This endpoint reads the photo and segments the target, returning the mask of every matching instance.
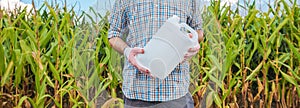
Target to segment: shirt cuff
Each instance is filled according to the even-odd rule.
[[[120,37],[120,32],[118,31],[109,31],[108,35],[108,39],[115,37]]]

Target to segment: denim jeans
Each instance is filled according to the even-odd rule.
[[[194,102],[192,97],[190,93],[187,93],[186,95],[178,99],[173,100],[169,101],[162,102],[158,101],[145,101],[133,99],[129,99],[124,96],[125,108],[194,108]]]

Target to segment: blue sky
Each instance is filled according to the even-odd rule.
[[[77,4],[75,8],[75,10],[79,12],[82,11],[88,11],[89,7],[95,7],[95,11],[97,9],[98,12],[104,13],[108,10],[110,9],[110,4],[113,4],[114,0],[66,0],[68,7],[72,7],[73,5]],[[64,2],[65,0],[47,0],[49,4],[54,3],[64,4]],[[41,4],[42,6],[43,1],[46,1],[44,0],[34,0],[35,3],[38,8]],[[19,0],[22,2],[27,4],[31,4],[32,2],[32,0]]]
[[[66,0],[67,2],[67,4],[71,5],[77,3],[79,5],[84,9],[88,8],[90,6],[97,1],[95,0]],[[47,3],[53,3],[51,2],[55,3],[55,1],[58,3],[62,4],[65,0],[45,0],[49,2]],[[39,6],[40,5],[42,4],[44,0],[34,0],[35,4]],[[32,3],[32,0],[20,0],[20,1],[25,3],[28,4]],[[105,0],[101,0],[103,1]]]

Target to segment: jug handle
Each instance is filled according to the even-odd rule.
[[[198,42],[198,34],[195,30],[185,23],[181,23],[180,26],[180,27],[184,27],[185,28],[191,32],[193,36],[191,40],[191,41],[196,42]],[[189,37],[189,39],[190,39],[190,38]]]

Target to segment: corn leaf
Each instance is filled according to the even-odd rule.
[[[284,39],[288,45],[291,50],[298,60],[299,62],[300,60],[300,52],[299,48],[297,48],[293,45],[291,41],[285,38]]]
[[[22,76],[22,73],[24,64],[24,60],[23,53],[22,55],[19,49],[14,51],[15,52],[17,57],[20,57],[14,61],[16,61],[15,65],[16,63],[16,70],[14,74],[15,78],[14,83],[16,86],[20,84]]]
[[[48,29],[44,28],[43,31],[46,33],[42,33],[42,36],[40,38],[40,45],[41,43],[40,47],[43,48],[49,43],[51,38],[52,38],[52,33],[53,35],[52,30],[51,28],[48,32]]]
[[[279,61],[278,62],[278,63],[284,66],[290,70],[288,71],[291,71],[293,75],[293,77],[298,78],[296,79],[300,80],[300,78],[298,74],[296,72],[298,71],[295,71],[299,69],[297,68],[299,67],[295,68],[295,70],[294,70],[288,65],[283,62]],[[282,72],[281,69],[280,71]]]
[[[55,80],[59,81],[60,84],[63,83],[60,77],[59,73],[56,69],[54,65],[52,64],[50,60],[49,60],[48,64],[49,62],[49,68],[54,77]],[[53,85],[53,87],[54,87],[54,86]]]
[[[252,72],[248,77],[247,75],[246,81],[251,80],[256,76],[257,76],[258,72],[260,72],[261,67],[262,69],[263,62],[261,62]]]
[[[248,28],[249,26],[254,20],[256,16],[259,11],[255,9],[252,9],[249,14],[250,16],[247,20],[247,22],[245,26],[245,28]]]
[[[284,79],[294,85],[298,86],[298,84],[295,78],[291,76],[290,76],[287,74],[281,71],[281,73]]]
[[[214,75],[215,72],[216,74],[217,69],[216,71],[216,67],[215,67],[209,71],[208,75],[209,79],[218,85],[219,88],[220,86],[221,90],[223,88],[222,81],[219,81],[218,78],[217,79]]]
[[[274,40],[277,35],[278,37],[279,29],[280,31],[283,27],[284,26],[287,24],[290,19],[289,18],[285,18],[273,32],[269,38],[268,38],[267,42],[269,42],[274,43],[275,41]]]
[[[6,63],[4,50],[3,47],[3,46],[0,42],[0,62],[1,60],[0,65],[0,69],[1,67],[0,72],[0,74],[1,76],[6,69],[5,63]]]
[[[7,68],[4,74],[1,78],[1,87],[3,87],[6,83],[9,78],[10,78],[10,74],[11,74],[14,64],[13,60],[12,62],[11,60],[10,63],[9,63]]]
[[[209,57],[212,63],[212,67],[215,67],[219,70],[216,70],[221,72],[222,70],[221,65],[220,67],[221,63],[220,65],[219,61],[216,56],[212,55],[207,56]]]
[[[17,108],[21,108],[22,105],[25,100],[28,100],[33,108],[37,108],[37,106],[35,102],[36,101],[32,101],[34,100],[29,97],[25,96],[23,96],[19,101],[17,107]]]
[[[214,101],[219,108],[223,107],[222,106],[222,102],[218,94],[219,93],[213,92]]]

